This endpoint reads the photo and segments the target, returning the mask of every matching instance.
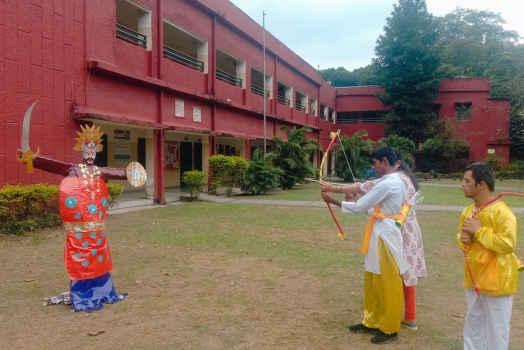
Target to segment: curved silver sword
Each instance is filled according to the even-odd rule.
[[[32,112],[35,106],[38,101],[35,101],[29,108],[26,112],[23,121],[22,129],[21,142],[21,150],[22,152],[26,152],[30,149],[29,147],[30,121]]]

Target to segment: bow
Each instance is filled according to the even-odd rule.
[[[511,192],[501,192],[500,194],[488,201],[479,208],[473,213],[472,218],[474,218],[479,212],[502,197],[506,195],[519,196],[524,197],[524,194]],[[475,291],[480,298],[480,291],[477,285],[471,269],[467,255],[467,248],[464,243],[463,252],[465,261],[472,284]],[[520,265],[519,270],[520,272],[524,267],[518,258],[513,254],[513,255]]]
[[[323,175],[323,167],[328,155],[336,140],[340,133],[340,128],[336,133],[332,132],[330,134],[330,138],[332,139],[327,149],[324,154],[321,164],[319,174],[319,178],[322,179]],[[338,237],[341,239],[346,240],[346,237],[329,203],[326,203],[329,210],[333,219],[339,230]]]

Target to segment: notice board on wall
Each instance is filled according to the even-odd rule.
[[[126,165],[130,163],[131,155],[130,156],[131,151],[130,130],[120,130],[114,129],[114,155],[115,165]]]
[[[179,169],[179,145],[178,141],[169,141],[164,143],[164,169],[166,170],[170,170],[174,171]]]

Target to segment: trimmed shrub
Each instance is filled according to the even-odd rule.
[[[123,193],[125,187],[119,184],[113,183],[107,183],[106,186],[107,186],[108,194],[108,208],[111,208],[116,205],[118,197]]]
[[[41,228],[47,228],[61,225],[61,221],[59,205],[59,189],[58,185],[40,184],[23,186],[19,185],[8,185],[0,190],[0,231],[9,234],[21,234]],[[111,183],[107,184],[109,198],[108,203],[109,208],[115,205],[118,198],[123,192],[124,188],[122,185]]]
[[[230,165],[226,173],[232,179],[228,185],[227,192],[226,192],[228,197],[232,197],[232,191],[234,186],[238,186],[241,178],[246,171],[249,165],[247,161],[241,157],[237,156],[230,156]]]
[[[0,190],[0,231],[10,234],[20,234],[40,228],[54,227],[60,225],[61,221],[59,213],[58,185],[38,184],[25,186],[15,185],[8,185]]]
[[[223,155],[214,155],[209,158],[209,166],[211,170],[211,183],[208,190],[208,194],[216,194],[216,190],[220,187],[222,179],[227,173],[228,170],[231,166],[231,157]]]
[[[516,170],[514,170],[513,173],[515,179],[519,179],[520,180],[524,179],[524,170],[518,169]]]
[[[192,171],[188,171],[183,174],[182,181],[189,188],[190,192],[190,197],[192,201],[198,200],[201,188],[205,185],[205,179],[206,175],[203,171],[194,170]]]

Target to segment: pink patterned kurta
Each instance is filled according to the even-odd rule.
[[[414,208],[412,208],[401,230],[403,238],[403,253],[406,260],[410,263],[411,267],[409,270],[402,275],[404,283],[407,286],[417,285],[418,278],[427,277],[426,267],[424,253],[423,244],[420,227],[416,218],[416,213]],[[413,197],[416,191],[409,177],[400,170],[398,173],[403,182],[407,192],[409,200]],[[375,180],[362,183],[358,186],[360,194],[366,194],[383,178],[380,178]]]

